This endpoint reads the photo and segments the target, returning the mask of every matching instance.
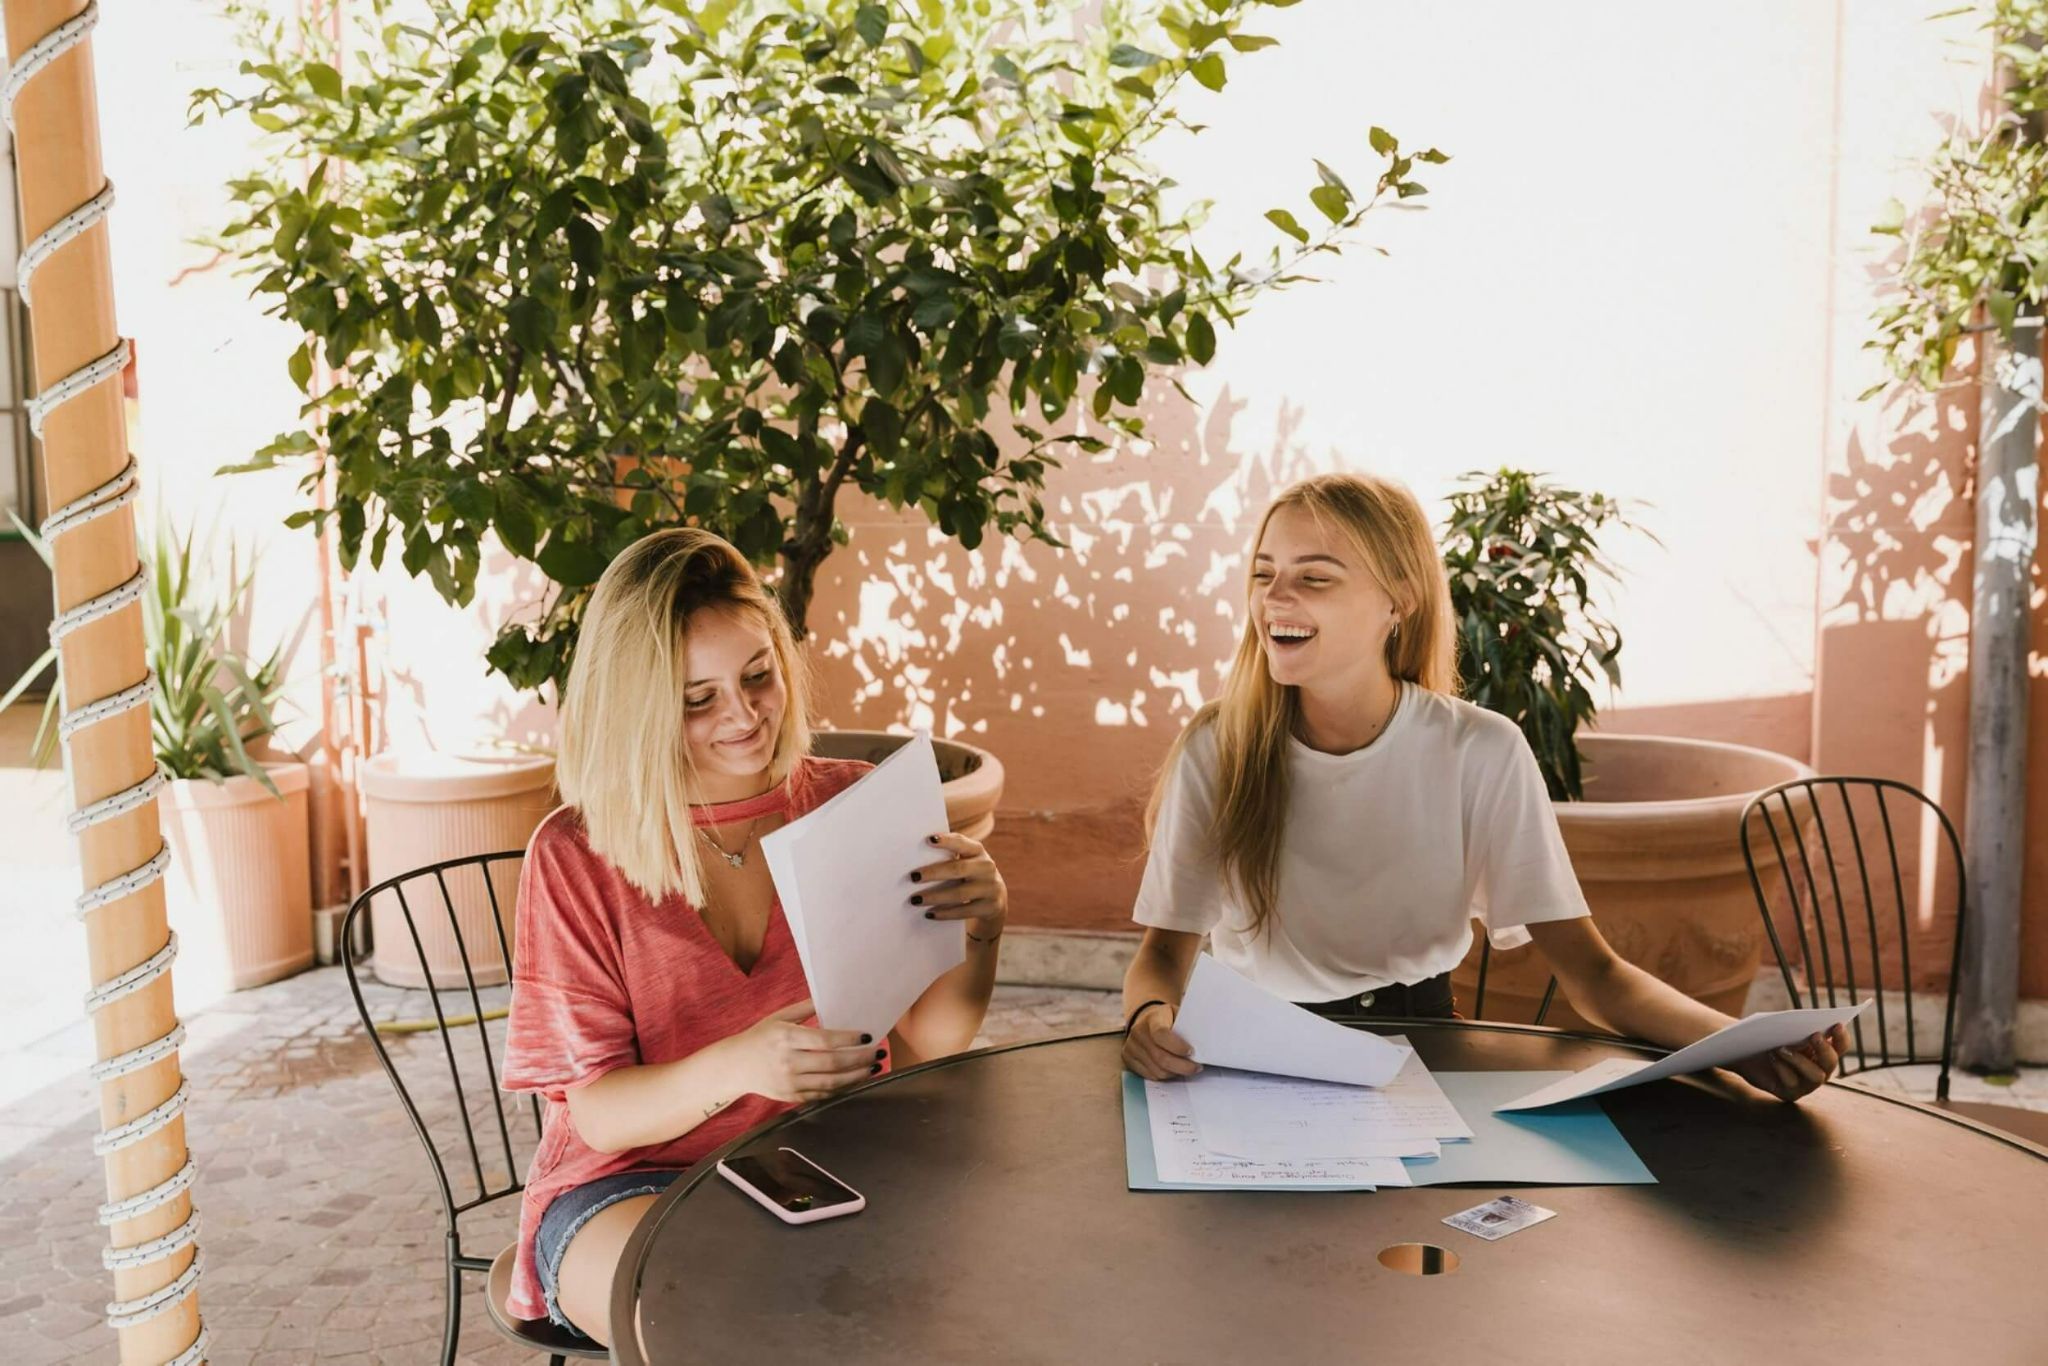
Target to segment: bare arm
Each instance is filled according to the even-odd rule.
[[[965,962],[937,978],[904,1015],[890,1035],[893,1067],[901,1068],[968,1049],[983,1021],[995,984],[1000,944],[977,924],[970,928],[988,942],[968,942]]]
[[[1677,1050],[1735,1022],[1732,1018],[1695,1000],[1617,955],[1587,916],[1567,920],[1533,923],[1526,927],[1573,1005],[1581,1014],[1613,1032]],[[1826,1036],[1815,1035],[1800,1048],[1781,1048],[1744,1060],[1730,1069],[1759,1089],[1792,1101],[1822,1084],[1836,1067],[1839,1052],[1847,1047],[1847,1034],[1838,1027]]]
[[[894,1066],[901,1067],[967,1050],[981,1026],[995,985],[1002,933],[1007,919],[1007,887],[997,866],[977,840],[949,833],[932,837],[932,843],[954,857],[916,870],[914,880],[919,888],[911,910],[935,921],[964,921],[966,961],[935,979],[898,1022],[890,1037]]]
[[[1125,1017],[1131,1023],[1123,1047],[1123,1065],[1150,1081],[1190,1075],[1200,1070],[1191,1057],[1191,1047],[1171,1029],[1202,944],[1202,934],[1148,927],[1126,974],[1123,993]],[[1146,1008],[1132,1021],[1130,1015],[1148,1002],[1163,1002]]]
[[[873,1041],[856,1032],[813,1029],[795,1023],[815,1013],[808,999],[779,1011],[739,1034],[715,1042],[680,1060],[618,1068],[566,1093],[571,1120],[581,1141],[601,1152],[615,1152],[669,1142],[694,1129],[748,1093],[796,1103],[819,1098],[873,1075],[880,1055]]]

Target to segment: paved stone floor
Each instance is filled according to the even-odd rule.
[[[329,967],[223,999],[191,1017],[184,1061],[197,1093],[187,1120],[208,1261],[201,1302],[214,1335],[213,1362],[417,1363],[434,1359],[441,1329],[438,1216],[426,1163],[363,1034],[341,972]],[[90,1156],[94,1096],[82,1073],[92,1042],[82,1021],[0,1057],[0,1078],[62,1074],[0,1108],[0,1336],[9,1366],[114,1360],[112,1335],[100,1325],[99,1306],[109,1297],[93,1210],[102,1197],[99,1163]],[[1118,1004],[1108,993],[1005,987],[999,993],[981,1042],[994,1043],[1086,1031],[1116,1024]],[[387,1035],[403,1074],[423,1080],[430,1126],[443,1135],[458,1189],[471,1180],[468,1151],[446,1126],[453,1113],[442,1055],[433,1034]],[[535,1360],[495,1338],[474,1293],[465,1300],[462,1359],[480,1364]],[[2005,1087],[1959,1076],[1957,1098],[1988,1098],[2048,1108],[2048,1072],[2033,1069]],[[422,1019],[433,1013],[429,995],[372,986],[369,1004],[379,1020]],[[480,1165],[499,1182],[506,1168],[484,1085],[468,1096],[484,1137]],[[470,1245],[489,1254],[510,1240],[510,1201],[467,1230]],[[456,1034],[465,1075],[482,1077],[482,1055],[473,1029]],[[1911,1094],[1932,1084],[1903,1069],[1872,1081]],[[514,1115],[514,1157],[523,1167],[533,1139]],[[470,1010],[465,996],[442,994],[450,1015]],[[503,1003],[501,988],[482,993],[486,1010]]]
[[[361,1029],[341,971],[329,967],[223,999],[189,1019],[184,1064],[196,1094],[187,1116],[188,1142],[200,1169],[196,1195],[208,1265],[200,1290],[216,1363],[424,1363],[438,1353],[442,1319],[439,1214],[426,1162]],[[90,1155],[95,1098],[82,1070],[91,1057],[91,1037],[83,1021],[0,1058],[0,1094],[12,1076],[16,1095],[0,1109],[0,1356],[8,1366],[114,1361],[113,1335],[101,1325],[100,1308],[110,1296],[93,1212],[103,1197],[99,1162]],[[1108,993],[1001,987],[980,1042],[996,1043],[1079,1032],[1117,1024],[1117,1002]],[[473,1293],[464,1303],[463,1361],[528,1364],[539,1359],[498,1340]],[[433,1034],[391,1039],[402,1074],[435,1083],[421,1092],[445,1097],[448,1073]],[[432,1015],[427,993],[371,988],[371,1007],[379,1019],[418,1019]],[[507,1200],[465,1232],[468,1244],[489,1256],[511,1239],[514,1202]],[[468,1097],[482,1137],[486,1175],[503,1180],[502,1144],[480,1087]],[[445,1147],[457,1185],[474,1180],[457,1125]],[[457,1053],[466,1075],[483,1076],[473,1029]],[[521,1167],[531,1151],[532,1130],[514,1115],[513,1152]],[[435,1133],[453,1116],[452,1101],[428,1108]],[[470,1013],[466,996],[442,993],[448,1013]],[[20,1077],[46,1078],[55,1069],[62,1076],[22,1095]],[[483,993],[486,1010],[503,1002],[503,988]]]

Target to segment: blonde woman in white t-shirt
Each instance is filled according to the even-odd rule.
[[[1408,490],[1380,478],[1336,473],[1294,484],[1267,510],[1254,543],[1246,626],[1220,699],[1202,707],[1173,748],[1148,810],[1150,852],[1134,916],[1146,933],[1125,978],[1126,1067],[1158,1081],[1199,1070],[1172,1022],[1205,935],[1218,959],[1278,995],[1330,1015],[1452,1017],[1449,972],[1468,952],[1474,915],[1500,949],[1535,942],[1575,1009],[1619,1033],[1676,1049],[1733,1022],[1618,957],[1595,927],[1573,873],[1533,753],[1513,722],[1458,699],[1449,588],[1426,517]],[[1751,1058],[1732,1069],[1752,1086],[1793,1101],[1826,1081],[1848,1041],[1841,1030]]]

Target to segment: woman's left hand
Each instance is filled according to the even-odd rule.
[[[926,919],[942,921],[974,921],[967,933],[984,942],[1002,933],[1007,913],[1007,887],[999,870],[980,842],[952,832],[930,836],[927,842],[952,854],[952,858],[911,871],[910,878],[920,888],[910,899],[913,906],[922,909]]]
[[[1845,1028],[1837,1024],[1825,1033],[1812,1035],[1803,1045],[1778,1048],[1734,1063],[1727,1068],[1756,1088],[1787,1102],[1795,1102],[1820,1086],[1835,1072],[1840,1056],[1848,1050],[1849,1039]]]

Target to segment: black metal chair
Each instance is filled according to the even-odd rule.
[[[550,1366],[559,1366],[569,1357],[604,1359],[607,1351],[549,1321],[516,1320],[504,1309],[513,1252],[509,1246],[493,1260],[463,1251],[461,1218],[522,1191],[525,1160],[514,1151],[514,1132],[523,1110],[531,1118],[532,1144],[540,1139],[541,1113],[538,1097],[512,1098],[499,1089],[494,1046],[467,944],[448,884],[449,873],[474,867],[489,897],[501,964],[512,963],[503,915],[491,874],[494,866],[523,859],[523,850],[455,858],[412,871],[368,888],[352,902],[342,925],[342,962],[364,1027],[430,1162],[443,1208],[446,1290],[442,1363],[454,1366],[460,1330],[463,1274],[484,1275],[491,1322],[506,1338],[550,1355]],[[418,914],[442,916],[458,950],[471,1013],[450,1018],[437,991],[429,988],[434,1018],[417,1024],[437,1036],[452,1087],[453,1115],[446,1114],[446,1093],[414,1095],[372,1017],[359,980],[355,946],[359,922],[378,895],[391,895],[400,909],[423,980],[434,981],[408,886],[439,901]],[[465,1077],[464,1055],[480,1054],[483,1077]],[[488,1139],[492,1126],[500,1138],[504,1167],[499,1173]],[[458,1167],[453,1178],[435,1131],[448,1139]],[[382,944],[378,953],[404,953],[404,944]],[[473,1024],[480,1048],[466,1046],[466,1031]],[[481,1148],[477,1137],[480,1113],[487,1131]]]
[[[1883,778],[1821,776],[1782,783],[1757,794],[1745,808],[1740,828],[1744,859],[1769,941],[1791,1003],[1810,1008],[1855,1002],[1868,992],[1879,999],[1872,1025],[1861,1016],[1852,1024],[1852,1051],[1841,1060],[1844,1075],[1910,1064],[1938,1062],[1935,1105],[2039,1143],[2048,1138],[2048,1115],[2013,1107],[1949,1100],[1959,965],[1968,922],[1967,884],[1960,841],[1949,817],[1934,800],[1907,784]],[[1929,1053],[1929,1030],[1919,1027],[1914,1003],[1909,891],[1899,854],[1900,823],[1932,813],[1941,835],[1930,866],[1915,866],[1912,891],[1939,886],[1942,847],[1952,870],[1954,925],[1938,1049]],[[1881,922],[1896,929],[1896,981],[1888,983]],[[1888,989],[1904,1012],[1903,1040],[1891,1026],[1885,1000]],[[1775,869],[1779,882],[1775,899],[1759,868],[1761,851],[1763,869]],[[1785,939],[1797,938],[1797,974]]]
[[[1475,931],[1480,943],[1480,957],[1472,1007],[1472,1019],[1485,1019],[1484,1009],[1491,954],[1490,939],[1484,925],[1476,925]],[[1553,973],[1549,978],[1543,996],[1530,1024],[1542,1026],[1553,1003],[1558,987],[1558,979]]]

